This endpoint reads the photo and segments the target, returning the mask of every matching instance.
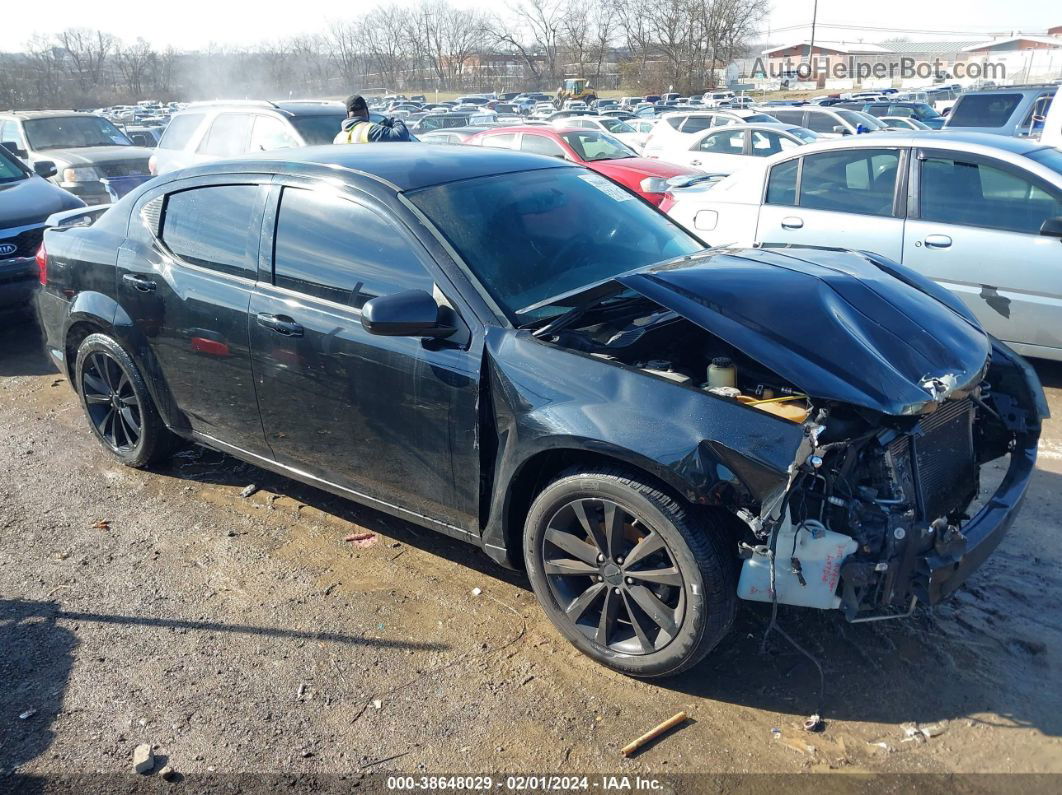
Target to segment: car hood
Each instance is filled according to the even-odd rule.
[[[636,157],[613,160],[598,161],[586,163],[588,166],[605,174],[619,178],[624,175],[631,179],[637,180],[652,176],[667,178],[682,175],[698,173],[695,169],[672,164],[653,159]]]
[[[930,403],[980,381],[991,351],[990,339],[965,308],[939,288],[897,264],[867,254],[833,249],[794,248],[786,249],[716,250],[616,277],[618,282],[711,332],[814,397],[849,403],[892,415],[920,413]]]
[[[70,166],[87,165],[98,163],[109,163],[133,160],[148,160],[155,151],[144,147],[118,145],[106,146],[50,149],[38,151],[36,160],[51,160],[60,161]]]
[[[85,206],[82,201],[70,193],[39,177],[34,176],[14,182],[0,183],[0,230],[42,223],[51,214],[60,211]]]

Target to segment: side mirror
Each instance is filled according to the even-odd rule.
[[[36,174],[46,179],[53,177],[58,173],[56,164],[53,161],[44,160],[34,162],[33,169]]]
[[[409,290],[371,299],[364,304],[361,311],[361,321],[365,330],[374,335],[387,336],[446,338],[456,333],[456,327],[439,324],[440,308],[433,296],[422,290]]]
[[[17,142],[13,141],[2,141],[0,144],[12,154],[17,157],[24,158],[27,156],[27,151],[19,147]]]
[[[1056,216],[1045,220],[1040,227],[1040,235],[1059,238],[1062,238],[1062,216]]]
[[[845,127],[841,125],[835,125],[832,129],[833,132],[842,135],[849,135],[850,131]]]

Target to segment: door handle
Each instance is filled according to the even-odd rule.
[[[136,290],[143,292],[151,292],[157,289],[156,282],[142,275],[134,273],[127,273],[122,276],[124,282],[130,283]]]
[[[924,240],[925,246],[931,248],[936,248],[941,249],[950,247],[952,244],[952,240],[950,236],[939,234],[932,234],[927,236]]]
[[[303,327],[294,321],[289,317],[281,315],[280,316],[266,313],[258,313],[256,316],[256,322],[260,325],[270,329],[281,335],[295,337],[303,335]]]
[[[784,229],[800,229],[803,227],[804,223],[801,218],[793,216],[783,217],[781,221],[781,227]]]

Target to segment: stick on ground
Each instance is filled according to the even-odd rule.
[[[672,717],[656,726],[648,732],[639,737],[621,749],[621,754],[627,758],[647,743],[687,720],[687,712],[681,711]]]

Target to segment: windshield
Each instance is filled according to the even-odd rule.
[[[610,136],[596,131],[582,130],[562,133],[561,137],[566,141],[580,159],[587,162],[628,158],[637,156],[634,151],[616,139]]]
[[[26,171],[4,147],[0,146],[0,183],[7,183],[24,179],[29,175]]]
[[[1045,147],[1028,153],[1025,156],[1049,168],[1058,174],[1062,174],[1062,150],[1054,147]]]
[[[600,175],[577,168],[552,168],[479,178],[426,188],[406,195],[434,223],[513,322],[524,323],[558,314],[564,309],[550,305],[521,314],[520,310],[572,291],[610,279],[615,275],[700,251],[704,245],[647,204]]]
[[[818,139],[818,134],[806,128],[800,127],[787,128],[786,131],[792,135],[805,142],[812,142]]]
[[[331,144],[340,130],[342,122],[345,118],[344,114],[339,113],[332,115],[317,115],[297,116],[291,117],[291,122],[302,137],[307,145]]]
[[[838,115],[854,127],[861,125],[866,129],[875,130],[882,130],[887,128],[887,125],[881,122],[876,118],[860,111],[846,110],[836,110]]]
[[[39,151],[51,149],[80,148],[102,146],[132,146],[132,142],[109,121],[101,117],[87,115],[33,119],[26,120],[23,126],[31,149]]]
[[[636,132],[633,127],[618,119],[603,119],[599,121],[603,127],[611,133],[632,133]]]

